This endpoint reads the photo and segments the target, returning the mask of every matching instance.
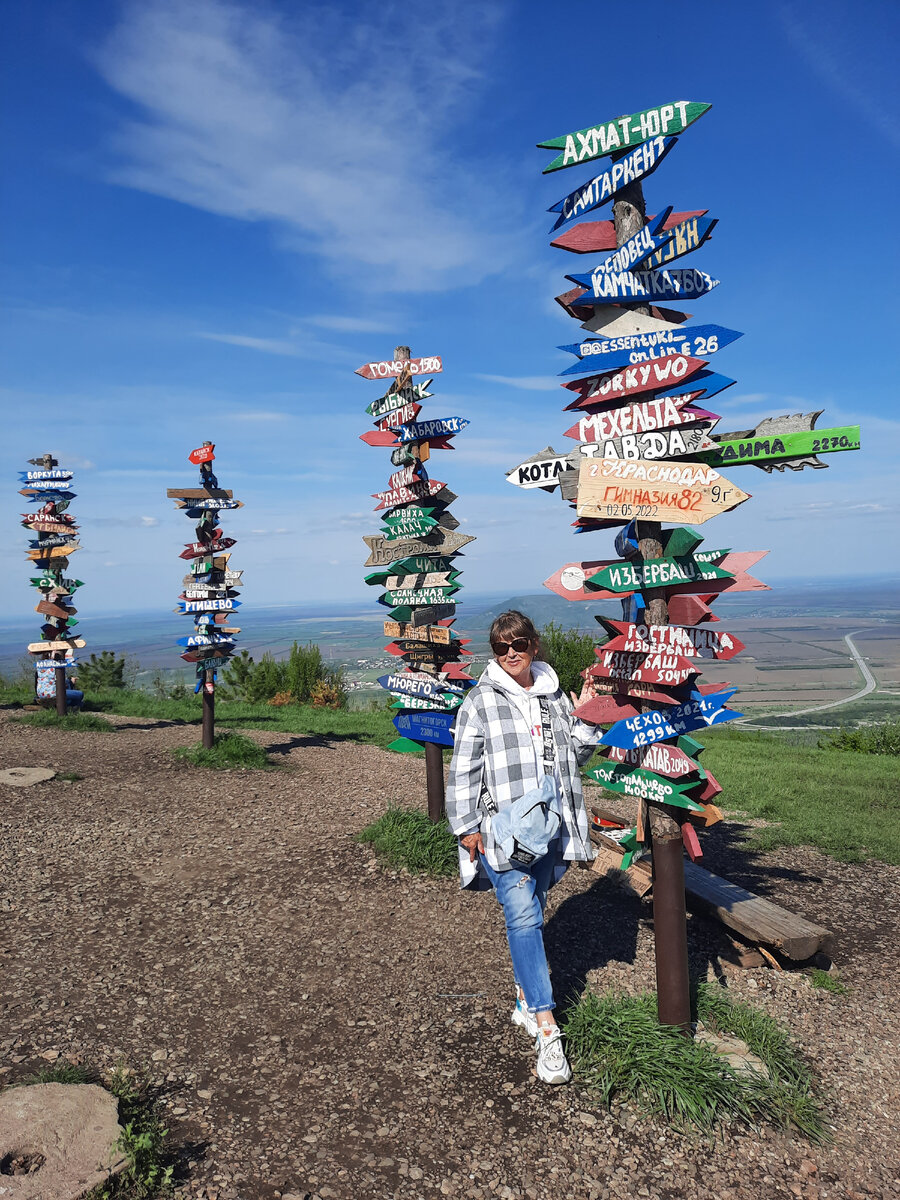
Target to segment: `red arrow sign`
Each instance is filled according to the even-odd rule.
[[[590,668],[587,673],[591,675],[596,697],[603,699],[608,696],[633,698],[664,705],[672,705],[679,702],[674,694],[650,682],[642,681],[635,681],[623,676],[597,677],[593,675],[595,668]]]
[[[605,647],[597,647],[595,651],[600,661],[588,669],[590,675],[600,677],[621,677],[632,680],[662,684],[672,687],[679,686],[698,673],[698,668],[688,659],[667,650],[653,654],[633,653]]]
[[[686,626],[695,626],[703,622],[717,622],[721,619],[714,614],[708,605],[716,598],[715,594],[705,594],[699,595],[680,595],[670,597],[667,601],[669,619],[674,623]]]
[[[578,224],[561,234],[551,242],[552,246],[578,254],[593,253],[608,250],[615,250],[617,246],[614,222],[610,221],[591,221]],[[692,218],[706,215],[709,210],[693,210],[677,213],[672,213],[662,226],[663,230],[667,230],[682,222]],[[653,222],[656,214],[646,217],[646,223]]]
[[[374,422],[378,430],[389,430],[406,423],[414,421],[422,409],[421,405],[413,402],[405,405]]]
[[[605,696],[596,696],[574,709],[574,714],[577,718],[593,724],[605,724],[614,723],[619,720],[637,716],[642,710],[626,698],[615,694]]]
[[[599,443],[630,434],[638,434],[695,423],[702,419],[703,412],[686,407],[703,392],[695,391],[672,397],[659,397],[616,408],[605,407],[588,415],[580,417],[576,424],[566,431],[564,435],[580,442]]]
[[[613,372],[608,372],[577,381],[577,387],[567,384],[563,386],[579,392],[579,398],[566,406],[567,410],[587,408],[603,403],[617,403],[630,396],[658,390],[671,389],[675,386],[685,382],[708,365],[708,361],[680,354],[671,354],[660,358],[637,363]]]
[[[430,375],[442,372],[442,359],[438,356],[404,360],[385,360],[367,363],[357,369],[356,373],[367,379],[382,379],[399,377],[408,368],[410,375]]]
[[[729,552],[716,564],[733,574],[733,578],[680,584],[662,590],[667,597],[692,595],[701,595],[708,600],[723,591],[769,590],[768,586],[745,572],[768,552]],[[616,593],[605,589],[588,586],[586,582],[589,577],[619,560],[599,560],[594,562],[568,563],[543,582],[545,587],[568,600],[583,601],[594,599],[620,598],[624,595],[633,593]],[[690,624],[694,622],[672,617],[678,624]]]
[[[423,480],[408,486],[401,486],[385,492],[373,494],[373,497],[380,501],[375,507],[375,511],[394,507],[414,501],[427,498],[438,493],[446,486],[443,482],[435,480]]]
[[[606,650],[631,652],[647,654],[664,651],[670,651],[688,658],[704,658],[729,660],[744,650],[745,646],[740,640],[725,632],[673,624],[665,626],[651,626],[604,619],[603,623],[615,636],[604,646]]]
[[[188,457],[190,462],[197,465],[214,460],[214,443],[209,445],[200,447],[191,451]]]
[[[400,445],[397,435],[390,430],[372,430],[360,435],[360,439],[371,446],[388,447],[394,447]],[[440,435],[427,438],[427,443],[433,449],[455,449],[450,440],[453,435]]]
[[[199,558],[231,547],[236,544],[236,539],[230,538],[221,538],[213,544],[198,542],[187,544],[185,550],[178,556],[184,559]]]
[[[659,742],[646,747],[631,748],[609,747],[607,757],[610,761],[643,768],[673,779],[677,779],[698,772],[698,764],[684,751],[678,747]]]

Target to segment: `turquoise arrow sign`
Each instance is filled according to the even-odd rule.
[[[557,149],[562,152],[543,168],[543,173],[549,173],[624,150],[655,137],[679,134],[708,111],[711,103],[676,101],[639,112],[622,116],[538,143],[538,148]]]

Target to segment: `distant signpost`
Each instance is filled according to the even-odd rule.
[[[222,553],[236,544],[235,538],[225,537],[219,525],[220,513],[243,507],[242,501],[233,500],[231,490],[220,489],[212,465],[215,458],[213,442],[206,442],[189,453],[188,460],[200,469],[200,487],[167,488],[167,497],[196,524],[194,538],[179,555],[190,564],[175,613],[193,616],[195,633],[178,639],[178,645],[186,648],[181,657],[195,667],[197,679],[195,691],[202,693],[202,745],[212,749],[215,737],[215,689],[218,670],[226,664],[235,649],[234,637],[241,629],[224,625],[242,602],[237,598],[242,572],[229,568],[230,553]]]
[[[395,697],[398,712],[393,722],[401,736],[389,747],[397,752],[425,749],[429,817],[439,821],[444,808],[443,746],[452,746],[453,710],[461,703],[464,690],[475,682],[463,669],[464,643],[450,628],[455,618],[459,551],[474,538],[455,532],[458,522],[447,509],[456,497],[441,481],[430,479],[426,465],[433,450],[452,449],[452,439],[470,423],[460,416],[420,419],[420,401],[430,397],[429,383],[412,383],[413,375],[433,375],[443,370],[440,357],[411,359],[408,347],[399,346],[391,360],[367,363],[356,372],[367,379],[392,381],[385,395],[367,406],[367,413],[375,419],[376,429],[360,435],[368,445],[390,447],[394,470],[384,491],[374,493],[375,511],[384,513],[381,533],[363,537],[370,552],[364,566],[381,568],[365,576],[367,584],[386,588],[378,601],[390,610],[383,632],[392,639],[385,650],[404,664],[405,670],[379,677],[378,683]]]

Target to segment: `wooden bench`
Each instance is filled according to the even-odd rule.
[[[771,947],[793,961],[803,961],[820,952],[832,957],[834,937],[832,932],[788,911],[780,906],[685,859],[684,868],[686,899],[713,914],[726,926],[755,944]],[[652,883],[652,871],[649,858],[636,860],[623,874],[628,884],[640,895],[647,894]],[[623,851],[616,841],[592,825],[591,840],[603,850],[617,854],[621,858]],[[614,813],[592,806],[594,814],[608,820],[621,820]],[[608,853],[600,857],[601,864],[611,862]]]

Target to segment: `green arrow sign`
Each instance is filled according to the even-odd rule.
[[[605,788],[612,791],[640,797],[656,803],[672,805],[694,811],[703,811],[703,806],[694,801],[684,794],[688,788],[695,785],[677,784],[644,768],[635,768],[623,765],[610,766],[602,765],[588,770],[587,774]]]
[[[422,605],[439,604],[449,600],[455,592],[459,590],[459,584],[442,587],[433,587],[417,589],[399,589],[387,591],[385,595],[385,603],[391,607],[398,606],[411,605],[415,606]]]
[[[622,116],[569,134],[556,137],[538,144],[538,148],[557,149],[563,151],[543,169],[543,173],[548,173],[624,150],[658,136],[672,136],[680,133],[712,107],[709,103],[677,101],[640,112]]]
[[[384,525],[380,531],[387,542],[426,536],[434,529],[437,524],[435,520],[427,518],[409,520],[390,525]]]
[[[821,430],[812,429],[792,432],[768,433],[765,429],[767,422],[763,422],[746,437],[735,436],[718,439],[718,448],[697,454],[697,459],[715,467],[751,464],[767,468],[789,459],[808,458],[821,454],[860,448],[860,426],[837,427]]]
[[[625,561],[608,566],[588,578],[588,583],[615,592],[630,592],[643,589],[652,589],[699,581],[734,578],[733,573],[704,560],[703,553],[695,556],[667,557],[630,562]],[[702,552],[712,557],[722,557],[723,551]]]
[[[409,505],[404,508],[393,511],[383,518],[386,525],[393,525],[400,524],[408,520],[432,520],[435,508],[426,508],[415,505]]]

